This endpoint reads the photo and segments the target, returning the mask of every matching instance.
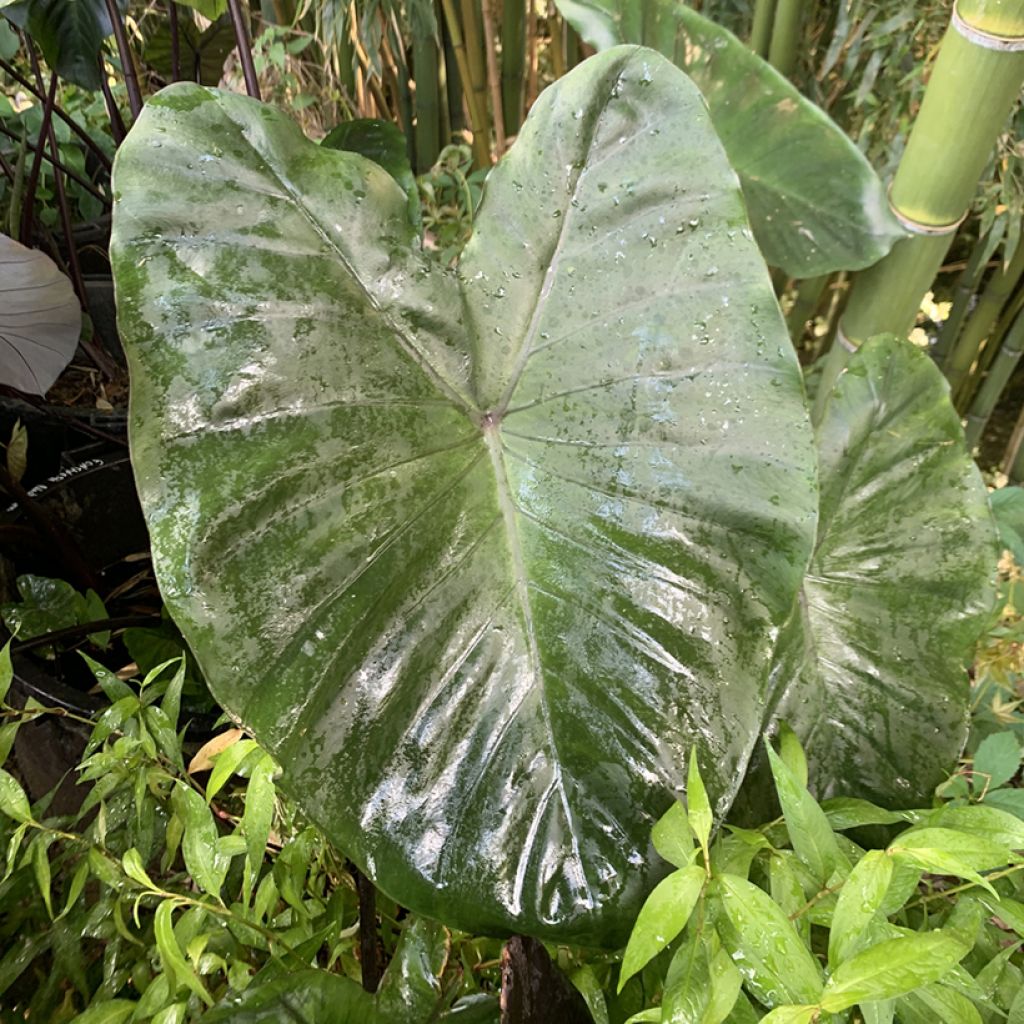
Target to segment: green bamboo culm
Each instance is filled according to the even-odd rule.
[[[869,337],[883,333],[906,334],[912,326],[921,301],[942,264],[957,227],[969,207],[981,175],[1014,104],[1024,78],[1024,0],[959,0],[939,51],[921,106],[891,188],[891,206],[907,228],[909,237],[896,243],[889,255],[857,277],[834,344],[826,359],[814,412],[814,420],[819,422],[829,395],[852,350]]]
[[[524,0],[505,0],[502,13],[501,46],[501,81],[502,103],[505,131],[510,136],[515,135],[519,130],[524,114],[526,47],[526,5]]]
[[[1024,313],[1018,313],[1008,331],[987,375],[972,404],[965,423],[965,437],[969,449],[973,449],[981,440],[984,430],[998,401],[1010,380],[1024,352]]]
[[[752,50],[761,57],[767,59],[769,50],[775,13],[775,0],[756,0],[754,8],[752,26],[749,43]]]
[[[1019,244],[1009,265],[997,271],[987,283],[975,308],[966,323],[948,359],[945,371],[954,399],[961,394],[972,366],[977,358],[986,339],[992,334],[1001,312],[1024,274],[1024,244]]]
[[[801,43],[804,6],[803,0],[777,0],[774,15],[767,60],[783,75],[790,78],[796,68]]]
[[[469,112],[473,142],[474,162],[478,168],[488,166],[490,162],[489,128],[487,121],[486,92],[486,80],[484,80],[483,101],[483,111],[478,104],[480,95],[473,87],[473,81],[467,49],[464,40],[458,14],[455,8],[454,0],[442,0],[445,21],[450,35],[453,52]],[[474,6],[470,0],[470,6]]]
[[[440,67],[438,42],[432,33],[414,32],[412,38],[413,75],[416,87],[415,94],[415,166],[418,173],[426,173],[436,161],[441,148],[442,128],[440,101]]]
[[[459,0],[462,33],[467,61],[468,80],[463,83],[468,98],[472,99],[470,109],[473,114],[474,148],[475,162],[478,167],[488,166],[490,162],[491,119],[488,103],[488,76],[482,12],[480,0]]]
[[[944,367],[958,339],[968,312],[972,298],[977,291],[985,269],[1005,231],[1005,220],[1000,220],[986,233],[981,235],[973,247],[965,267],[959,276],[953,292],[953,299],[950,312],[942,326],[936,343],[932,351],[932,357],[940,367]]]

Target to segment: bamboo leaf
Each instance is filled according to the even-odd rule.
[[[687,810],[679,801],[675,801],[656,823],[652,831],[652,842],[660,857],[679,868],[690,866],[693,861],[695,853],[694,838],[688,822]]]
[[[200,979],[183,955],[173,928],[173,900],[163,900],[157,907],[154,917],[154,935],[158,950],[164,969],[174,980],[176,986],[185,986],[197,996],[207,1007],[212,1006],[213,1000]]]
[[[710,961],[702,930],[692,927],[687,930],[682,942],[670,962],[665,980],[662,1001],[662,1020],[667,1024],[702,1024],[710,1001],[712,977]]]
[[[138,1004],[134,1001],[119,999],[113,999],[94,1004],[74,1018],[74,1024],[121,1024],[129,1019]]]
[[[184,824],[182,851],[186,867],[203,891],[219,899],[220,893],[228,867],[228,860],[219,854],[217,847],[218,832],[210,809],[201,796],[185,784],[177,781],[171,795],[173,809]]]
[[[775,1008],[761,1019],[761,1024],[810,1024],[817,1019],[821,1009],[817,1006],[786,1005]]]
[[[206,799],[209,804],[228,780],[239,768],[247,756],[258,749],[257,744],[252,739],[241,739],[216,755],[206,788]]]
[[[13,668],[11,659],[10,646],[12,641],[10,638],[0,649],[0,705],[4,704],[11,684],[13,680]],[[6,758],[6,752],[2,758],[0,758],[0,765]]]
[[[658,884],[645,902],[639,913],[624,954],[617,989],[620,993],[626,982],[672,941],[684,928],[700,897],[707,878],[704,868],[695,865],[674,871]]]
[[[4,770],[0,768],[0,812],[13,820],[24,823],[30,823],[32,819],[31,811],[28,799],[21,786],[14,777]]]
[[[52,836],[42,833],[35,838],[31,845],[32,864],[35,880],[49,917],[53,920],[53,913],[51,889],[51,868],[48,853],[49,846],[52,842]]]
[[[687,818],[689,826],[707,858],[708,847],[713,821],[713,814],[707,792],[701,776],[696,754],[696,747],[692,747],[690,752],[686,794],[687,804]]]

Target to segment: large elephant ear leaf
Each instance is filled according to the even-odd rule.
[[[907,341],[884,335],[862,346],[838,382],[818,430],[821,501],[818,539],[798,605],[777,656],[789,668],[779,681],[785,689],[777,714],[800,734],[811,762],[810,776],[821,796],[857,794],[886,806],[910,806],[927,799],[953,767],[966,738],[969,689],[964,663],[992,608],[997,554],[995,531],[984,484],[964,444],[959,418],[948,398],[948,385],[929,357]]]
[[[657,49],[690,75],[706,98],[714,126],[741,181],[753,230],[767,262],[801,279],[843,269],[861,269],[878,261],[904,233],[889,208],[883,185],[863,155],[836,124],[821,109],[801,95],[783,76],[726,30],[676,0],[557,0],[558,9],[586,41],[600,50],[620,43],[638,43]]]
[[[132,452],[164,596],[223,705],[274,753],[302,806],[390,896],[420,912],[473,931],[513,931],[599,943],[622,941],[650,883],[649,830],[684,782],[685,753],[698,741],[715,809],[725,811],[761,728],[772,634],[788,614],[810,553],[817,505],[814,457],[799,375],[761,257],[748,233],[740,192],[693,84],[655,52],[625,46],[592,58],[543,93],[512,149],[490,176],[474,232],[455,273],[421,252],[399,185],[372,161],[308,143],[286,116],[242,97],[180,84],[153,97],[117,155],[113,249],[120,319],[133,377]]]

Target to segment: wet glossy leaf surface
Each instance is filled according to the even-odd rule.
[[[742,202],[696,89],[654,52],[624,47],[595,57],[544,93],[512,150],[491,174],[475,230],[455,274],[420,254],[400,187],[372,162],[307,143],[284,115],[240,97],[180,84],[152,99],[117,157],[114,244],[120,323],[133,371],[132,452],[164,596],[219,699],[285,767],[282,784],[393,899],[473,931],[511,930],[598,942],[621,941],[649,886],[650,828],[683,785],[685,758],[696,740],[714,812],[726,809],[761,726],[773,634],[790,609],[814,533],[815,477],[799,375]]]
[[[707,99],[713,123],[741,180],[752,225],[767,262],[797,277],[811,277],[839,269],[861,269],[883,257],[903,233],[890,211],[883,184],[857,148],[822,110],[802,96],[787,80],[730,33],[676,0],[558,0],[559,10],[587,42],[599,49],[622,43],[639,43],[659,50],[689,74]]]
[[[375,1020],[373,998],[351,979],[316,969],[292,972],[267,982],[256,980],[240,995],[233,995],[205,1015],[203,1019],[213,1024],[277,1024],[285,1021],[296,1024],[365,1024]]]
[[[996,550],[985,485],[964,448],[959,420],[947,397],[947,385],[928,356],[910,343],[891,338],[877,338],[862,347],[838,383],[818,432],[822,495],[818,541],[799,603],[800,622],[786,631],[787,644],[778,661],[798,665],[777,714],[797,731],[807,751],[818,796],[858,795],[890,807],[920,805],[951,772],[966,736],[969,689],[963,661],[983,628],[993,600]]]

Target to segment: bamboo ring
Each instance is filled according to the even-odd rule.
[[[914,234],[931,237],[940,236],[955,233],[967,217],[969,210],[954,222],[942,225],[933,225],[917,221],[905,214],[893,203],[891,195],[892,183],[890,183],[887,190],[887,196],[890,209],[895,217],[906,230]]]
[[[952,27],[964,38],[970,42],[987,49],[1008,52],[1024,52],[1024,36],[1002,36],[987,32],[970,25],[959,15],[959,6],[958,2],[954,4],[951,22]]]

